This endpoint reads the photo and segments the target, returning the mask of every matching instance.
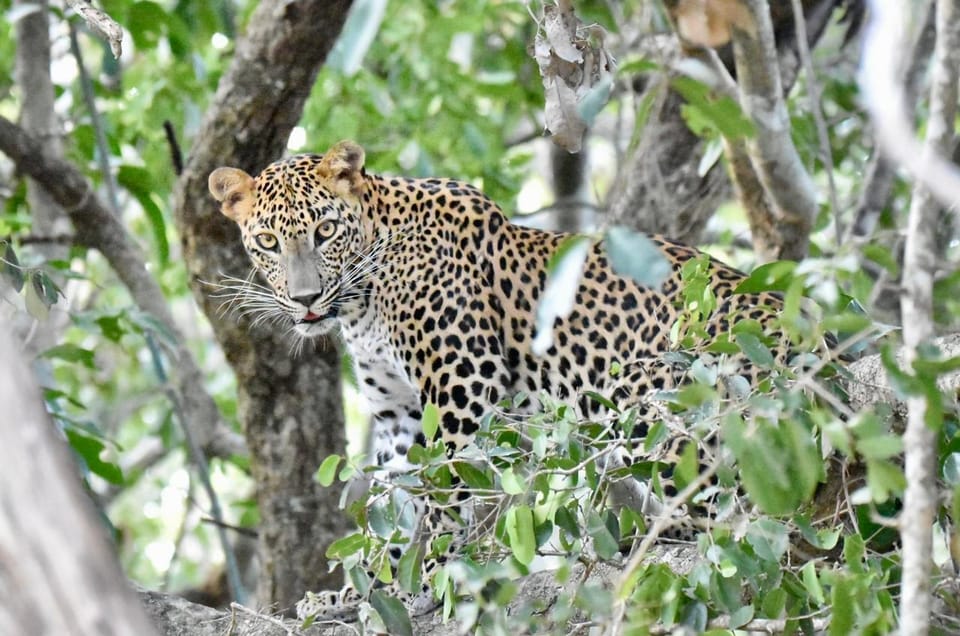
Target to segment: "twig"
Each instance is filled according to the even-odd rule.
[[[181,149],[176,136],[176,132],[170,120],[164,120],[163,126],[168,145],[170,150],[171,160],[174,170],[175,175],[179,177],[183,171],[183,157]]]
[[[93,6],[84,0],[66,0],[67,4],[83,19],[91,30],[107,41],[115,58],[119,58],[122,53],[122,43],[123,31],[120,25],[105,12]],[[71,23],[71,33],[73,28]]]
[[[214,456],[229,456],[245,452],[242,439],[225,426],[214,402],[203,388],[202,375],[171,314],[159,284],[147,271],[142,253],[125,228],[93,190],[86,178],[72,163],[44,152],[39,141],[0,114],[0,150],[11,159],[20,171],[36,180],[69,215],[76,232],[76,244],[98,250],[102,253],[141,309],[157,318],[174,337],[173,347],[178,366],[177,389],[189,407],[190,421],[198,427],[204,450]]]
[[[93,85],[88,72],[79,46],[76,29],[74,23],[69,23],[69,35],[71,52],[77,64],[83,100],[91,117],[97,149],[97,161],[107,192],[108,200],[114,214],[119,214],[120,207],[116,185],[109,163],[108,146],[102,120],[97,109]]]
[[[936,483],[938,430],[927,422],[929,409],[940,409],[939,404],[929,404],[925,394],[907,398],[908,417],[904,438],[906,489],[900,521],[903,550],[903,570],[900,607],[900,633],[923,636],[928,633],[932,602],[930,582],[932,545],[931,530],[938,504],[938,491]],[[939,210],[932,185],[921,178],[915,186],[909,214],[905,247],[901,305],[904,344],[906,352],[905,363],[909,366],[916,357],[918,348],[934,336],[933,313],[933,287],[938,249],[936,235]],[[949,153],[954,140],[954,121],[957,113],[958,77],[960,70],[960,0],[938,0],[936,8],[937,37],[933,64],[927,134],[918,164],[929,166]],[[954,204],[960,201],[960,189],[952,192]]]
[[[616,586],[616,592],[614,598],[619,599],[615,605],[613,618],[607,633],[613,636],[621,633],[621,626],[626,608],[625,599],[629,597],[624,595],[624,589],[640,566],[650,549],[661,533],[674,522],[673,513],[688,501],[716,472],[720,466],[720,462],[713,462],[679,493],[665,504],[651,527],[623,571]]]
[[[810,109],[814,119],[818,137],[818,142],[828,181],[828,190],[832,214],[834,218],[834,227],[835,237],[839,245],[841,239],[841,225],[839,219],[840,209],[834,175],[834,167],[830,142],[821,107],[821,92],[819,84],[814,72],[813,62],[806,30],[805,18],[801,0],[792,0],[792,4],[796,33],[796,37],[800,59],[807,76],[807,89],[810,105]]]

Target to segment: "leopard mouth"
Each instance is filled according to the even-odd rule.
[[[309,324],[318,323],[337,318],[339,314],[339,309],[335,306],[331,306],[328,311],[322,314],[316,314],[309,310],[301,319],[297,320],[297,324]]]

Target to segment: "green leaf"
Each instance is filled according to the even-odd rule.
[[[761,367],[768,368],[772,367],[775,363],[774,358],[768,347],[755,335],[747,333],[737,333],[734,337],[741,350],[751,362]]]
[[[576,108],[579,116],[588,126],[592,125],[597,115],[601,111],[608,101],[613,83],[613,79],[612,75],[606,75],[599,80],[578,102]]]
[[[121,322],[122,314],[110,316],[102,316],[94,320],[105,337],[114,342],[119,342],[126,331]]]
[[[612,226],[606,231],[605,244],[611,267],[618,275],[631,277],[637,284],[659,291],[664,281],[673,273],[673,268],[659,247],[646,235],[622,226]]]
[[[608,560],[613,558],[619,551],[618,537],[615,537],[611,532],[610,528],[595,510],[590,510],[587,516],[587,525],[586,530],[588,534],[594,541],[594,548],[601,559]]]
[[[24,274],[14,249],[10,242],[3,241],[4,246],[4,253],[2,259],[0,259],[0,273],[8,280],[15,291],[19,293],[22,289],[24,285]]]
[[[747,531],[747,540],[753,548],[759,558],[774,563],[779,563],[789,544],[789,533],[784,525],[772,519],[762,518],[750,524]]]
[[[776,261],[759,266],[753,270],[747,278],[739,283],[733,293],[757,293],[767,291],[774,291],[785,292],[789,287],[793,277],[793,273],[797,265],[795,261]]]
[[[38,291],[37,287],[33,282],[33,278],[31,275],[31,284],[24,287],[24,300],[25,306],[29,314],[39,321],[45,321],[49,314],[49,306],[44,299],[42,295],[42,290]]]
[[[816,566],[814,561],[810,561],[805,564],[801,570],[801,578],[804,586],[812,600],[818,605],[822,606],[825,601],[824,593],[817,575]]]
[[[400,636],[413,636],[413,629],[406,609],[401,601],[389,595],[382,590],[374,590],[370,596],[371,604],[381,619],[389,634]]]
[[[567,316],[573,309],[580,278],[592,241],[587,237],[575,235],[564,239],[548,263],[548,277],[536,308],[535,323],[535,336],[531,346],[532,353],[537,356],[543,356],[553,345],[553,333],[555,322],[559,319]]]
[[[420,592],[423,557],[423,547],[418,543],[416,543],[403,553],[398,563],[397,570],[397,579],[402,589],[411,594],[417,594]]]
[[[133,194],[144,211],[151,228],[157,252],[158,261],[164,266],[169,259],[169,245],[166,234],[166,224],[163,212],[156,196],[157,187],[152,174],[148,169],[136,166],[126,165],[120,165],[117,174],[117,183]]]
[[[904,492],[906,485],[906,480],[902,470],[897,466],[886,460],[867,460],[867,484],[873,501],[879,503],[885,502],[892,496],[897,496]]]
[[[117,464],[101,459],[101,453],[106,447],[102,441],[75,427],[67,427],[64,431],[71,448],[81,457],[89,470],[94,474],[115,485],[123,485],[122,471]]]
[[[457,461],[452,464],[453,469],[464,483],[470,488],[480,490],[489,490],[493,488],[493,484],[487,473],[477,468],[469,462]]]
[[[518,505],[509,509],[506,516],[505,527],[513,555],[517,561],[526,566],[530,564],[535,556],[536,540],[533,512],[527,505]]]
[[[811,432],[800,422],[792,419],[770,422],[756,418],[748,427],[739,414],[731,413],[723,419],[723,438],[736,457],[744,486],[753,501],[765,512],[776,515],[790,514],[811,497],[823,474],[823,466]]]
[[[582,394],[597,403],[614,412],[619,413],[621,412],[617,405],[604,396],[594,391],[583,391]],[[611,375],[613,375],[611,368]]]
[[[428,442],[432,442],[436,438],[436,434],[439,428],[439,411],[437,406],[432,403],[427,403],[424,408],[421,419],[421,424],[425,437]]]
[[[362,533],[357,532],[335,541],[327,548],[326,557],[333,559],[343,559],[364,549],[367,544],[367,540]]]
[[[321,464],[316,473],[315,478],[323,487],[328,487],[332,484],[336,477],[337,469],[342,458],[339,454],[334,454],[327,457]]]
[[[335,69],[348,78],[356,74],[362,66],[364,59],[380,28],[387,4],[386,0],[357,0],[351,9],[346,20],[336,43],[328,56],[327,64],[330,68]]]
[[[51,359],[58,359],[74,363],[79,363],[90,369],[95,369],[95,353],[91,350],[85,349],[70,343],[64,343],[55,346],[43,352],[42,356]]]
[[[828,631],[829,636],[845,636],[856,632],[856,585],[851,577],[840,575],[831,588],[831,595],[832,615]]]
[[[501,475],[501,483],[503,491],[509,495],[520,495],[524,493],[526,489],[526,485],[517,477],[512,467],[508,467]]]

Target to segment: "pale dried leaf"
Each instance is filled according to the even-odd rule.
[[[696,45],[715,48],[725,45],[730,41],[733,27],[752,33],[756,30],[749,12],[740,0],[679,0],[673,13],[679,35],[685,40]]]
[[[613,61],[603,46],[602,31],[593,27],[584,27],[574,13],[563,13],[556,7],[549,5],[544,8],[542,29],[535,38],[532,54],[539,67],[544,87],[545,99],[545,124],[556,144],[571,152],[579,152],[584,132],[606,102],[612,82]],[[594,35],[595,45],[591,40],[590,35]]]
[[[556,56],[566,61],[579,64],[584,60],[578,43],[578,36],[577,31],[580,24],[578,19],[572,12],[568,13],[563,12],[553,5],[546,5],[544,9],[543,29],[547,39]]]

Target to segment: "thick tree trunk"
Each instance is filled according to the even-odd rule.
[[[204,283],[217,281],[225,275],[244,277],[250,268],[236,226],[220,214],[206,187],[209,172],[222,165],[238,166],[254,174],[283,153],[290,131],[299,119],[318,70],[338,36],[350,5],[349,0],[262,2],[251,17],[247,32],[236,44],[236,53],[195,140],[175,193],[175,213],[193,289],[237,375],[241,416],[245,429],[260,510],[259,551],[261,573],[257,591],[257,603],[289,607],[307,590],[339,587],[340,576],[326,572],[325,545],[347,528],[346,519],[337,508],[338,492],[322,489],[313,479],[314,471],[328,454],[343,452],[345,445],[339,378],[341,359],[332,341],[309,346],[299,357],[292,355],[291,339],[281,330],[252,329],[220,313],[220,303]]]
[[[45,411],[41,395],[30,370],[6,330],[0,331],[0,404],[4,405],[0,422],[0,533],[0,634],[101,636],[156,633],[138,604],[118,564],[105,527],[83,489],[72,458]]]

